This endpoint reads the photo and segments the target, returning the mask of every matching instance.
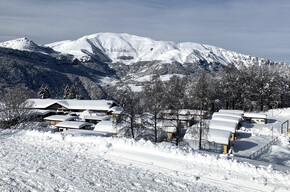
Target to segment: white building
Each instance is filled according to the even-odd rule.
[[[238,127],[238,124],[234,122],[220,121],[215,120],[211,120],[209,124],[209,129],[211,129],[222,130],[231,132],[231,140],[234,140],[235,134]]]
[[[62,132],[66,130],[73,129],[90,129],[91,125],[90,123],[78,121],[64,121],[62,122],[61,122],[55,125],[57,127],[58,131],[58,132]]]
[[[223,148],[222,153],[227,153],[229,149],[230,145],[231,132],[229,131],[213,129],[208,129],[206,134],[203,134],[202,136],[202,140],[205,141],[219,145],[221,145]],[[188,128],[184,137],[184,141],[186,141],[189,145],[195,149],[198,149],[199,137],[198,139],[199,135],[198,127],[192,127]]]
[[[115,137],[117,136],[117,129],[116,127],[112,121],[102,121],[97,124],[95,126],[93,130],[94,131],[102,133],[110,134]]]
[[[246,113],[244,114],[244,118],[247,122],[248,121],[252,123],[262,124],[266,124],[267,122],[267,115],[262,113]]]

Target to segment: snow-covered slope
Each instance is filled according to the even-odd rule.
[[[20,38],[13,40],[8,41],[0,43],[0,47],[7,48],[15,49],[20,50],[29,51],[38,52],[47,53],[51,53],[54,51],[48,47],[45,47],[38,45],[32,41],[24,37],[25,38]]]
[[[117,33],[99,33],[82,37],[73,41],[70,40],[58,42],[46,45],[46,46],[50,47],[56,51],[66,54],[71,54],[80,59],[88,58],[88,55],[94,55],[97,49],[99,50],[112,60],[113,63],[118,62],[126,64],[132,64],[141,61],[160,61],[163,63],[170,63],[174,62],[185,63],[197,63],[202,61],[206,61],[209,63],[219,63],[225,65],[232,63],[243,63],[247,65],[254,62],[258,62],[257,58],[212,46],[189,42],[179,43],[168,41],[156,41],[149,38],[141,37],[124,33],[119,34]]]
[[[191,150],[182,149],[164,143],[156,144],[144,140],[138,141],[121,138],[107,138],[92,136],[73,136],[56,133],[22,130],[6,130],[0,129],[0,191],[235,191],[289,191],[290,185],[290,175],[287,167],[281,167],[283,170],[275,170],[272,165],[262,166],[247,162],[242,162],[236,159],[230,159],[226,156],[195,152]]]

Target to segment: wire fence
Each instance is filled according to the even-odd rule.
[[[286,133],[290,132],[289,131],[289,120],[287,120],[281,124],[280,134],[281,132],[281,134]]]
[[[275,138],[271,141],[265,145],[257,151],[253,153],[249,156],[250,159],[254,159],[255,157],[259,155],[267,149],[272,145],[276,143],[278,139],[278,137]]]

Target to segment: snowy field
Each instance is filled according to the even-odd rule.
[[[160,144],[156,145],[145,141],[135,141],[128,139],[117,139],[92,136],[72,136],[55,133],[25,130],[0,130],[0,191],[290,191],[290,173],[287,167],[282,171],[274,170],[270,164],[266,166],[260,166],[232,159],[226,155],[217,155],[195,152],[191,150],[178,148],[169,144]]]

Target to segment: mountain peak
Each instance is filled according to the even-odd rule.
[[[39,46],[32,41],[25,37],[21,37],[23,38],[19,38],[12,40],[7,41],[0,43],[0,47],[15,49],[22,50],[26,50],[31,51],[31,48]]]
[[[38,45],[31,40],[25,37],[21,37],[23,38],[19,38],[12,40],[7,41],[0,43],[0,47],[7,48],[15,49],[25,51],[33,51],[45,53],[51,53],[54,51],[47,47],[43,47]]]
[[[46,46],[50,47],[56,51],[65,54],[70,54],[81,60],[88,59],[97,52],[100,51],[110,59],[114,63],[123,63],[129,65],[142,61],[159,61],[162,63],[170,63],[177,62],[182,64],[187,63],[199,63],[203,61],[210,63],[218,63],[225,65],[238,61],[240,64],[240,58],[253,58],[251,56],[245,55],[213,46],[206,45],[190,42],[179,43],[171,41],[157,41],[150,38],[133,35],[125,33],[114,33],[106,32],[104,33],[97,33],[90,35],[84,36],[76,40],[71,40],[58,42],[46,45]],[[244,63],[248,65],[251,61],[249,59],[245,59]]]

